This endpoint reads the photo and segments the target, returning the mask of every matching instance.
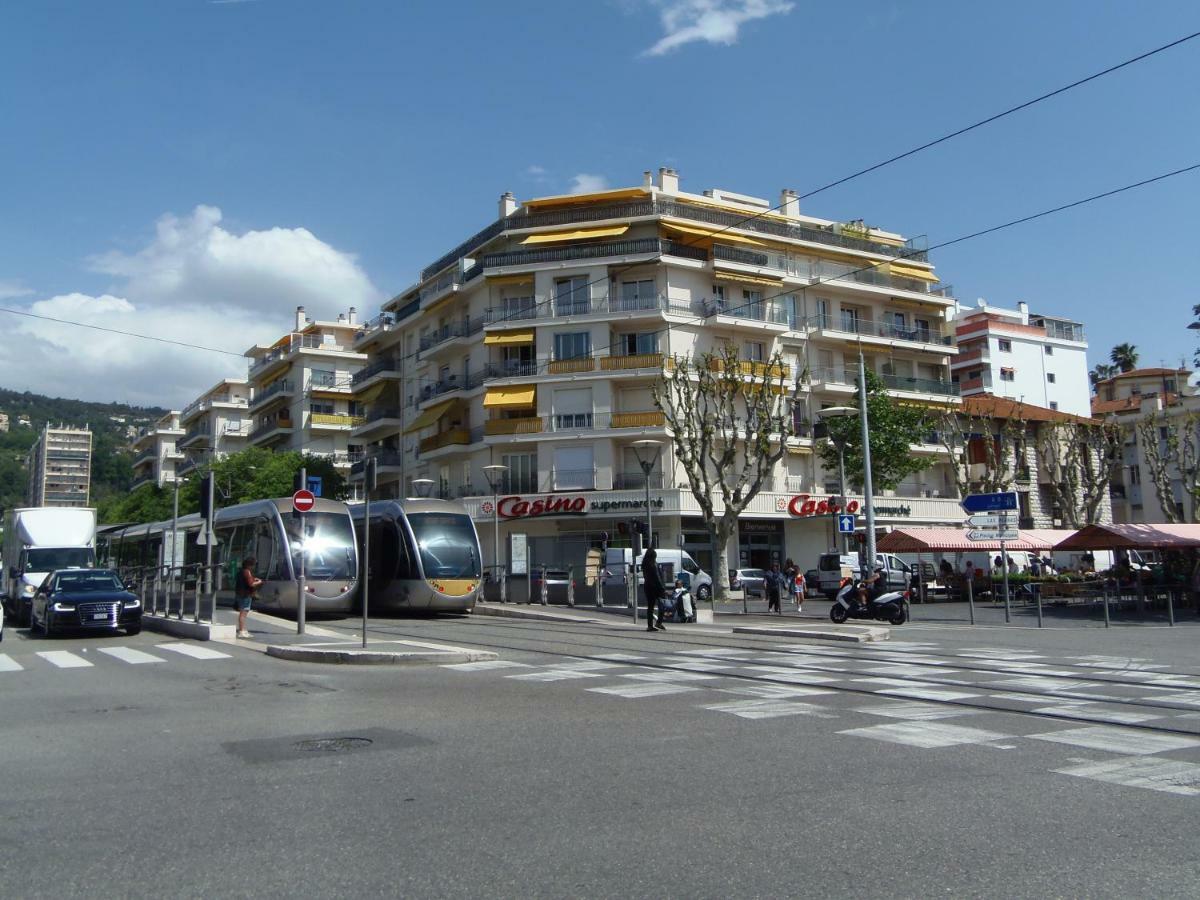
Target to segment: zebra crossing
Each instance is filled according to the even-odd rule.
[[[157,644],[153,649],[159,653],[127,646],[107,646],[95,648],[96,652],[59,650],[39,651],[19,659],[4,653],[0,653],[0,673],[19,672],[44,666],[59,670],[92,669],[114,663],[136,666],[177,662],[185,660],[209,661],[232,658],[231,654],[193,643],[181,642]]]
[[[910,643],[857,653],[799,644],[777,646],[767,651],[733,647],[709,647],[671,652],[606,653],[541,662],[501,659],[441,666],[452,672],[501,678],[521,685],[574,687],[597,699],[640,701],[664,697],[707,714],[727,715],[752,723],[807,721],[847,738],[898,745],[914,752],[960,752],[970,747],[1009,752],[1049,746],[1110,756],[1106,760],[1074,757],[1048,771],[1091,781],[1193,797],[1200,795],[1200,713],[1186,711],[1200,706],[1200,691],[1179,691],[1193,676],[1164,674],[1155,682],[1157,665],[1144,660],[1092,657],[1047,660],[1030,652],[977,648],[950,653],[928,644]]]

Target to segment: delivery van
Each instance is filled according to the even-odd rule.
[[[657,562],[664,575],[664,581],[669,585],[677,572],[685,572],[690,576],[691,590],[697,600],[704,601],[711,599],[713,582],[711,576],[702,570],[688,551],[667,549],[656,549]],[[605,585],[614,585],[625,584],[631,565],[634,561],[632,548],[609,548],[605,558]],[[636,562],[640,572],[642,555],[638,555]]]

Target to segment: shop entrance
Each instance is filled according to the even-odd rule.
[[[739,567],[769,569],[773,563],[778,563],[782,566],[784,559],[783,553],[784,531],[782,522],[760,521],[747,521],[739,523],[738,541],[739,545]]]

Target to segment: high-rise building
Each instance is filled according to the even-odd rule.
[[[578,563],[606,532],[612,542],[624,541],[629,521],[644,518],[646,476],[636,458],[636,440],[660,441],[658,460],[649,473],[654,526],[661,547],[683,547],[711,571],[716,556],[651,391],[667,359],[734,347],[747,367],[781,353],[790,377],[801,372],[800,434],[742,519],[728,551],[729,566],[762,566],[791,557],[810,562],[835,543],[832,517],[811,515],[821,499],[837,492],[838,477],[819,462],[819,410],[854,402],[859,352],[896,400],[955,409],[961,400],[948,365],[957,353],[948,319],[955,302],[916,243],[858,221],[839,223],[802,214],[795,192],[783,191],[780,204],[728,191],[685,192],[675,171],[662,168],[635,187],[517,202],[510,193],[501,197],[498,218],[424,269],[418,282],[383,305],[383,313],[359,329],[353,347],[369,359],[353,378],[353,395],[364,417],[351,438],[377,459],[381,495],[414,496],[428,486],[436,497],[461,498],[479,524],[486,563],[492,563],[492,477],[498,497],[500,563],[508,564],[508,538],[525,538],[533,562]],[[946,452],[931,440],[911,447],[934,465],[875,498],[878,525],[962,523]]]
[[[180,423],[180,412],[174,409],[161,417],[152,425],[142,428],[132,445],[136,454],[132,464],[133,472],[132,490],[147,484],[154,484],[160,487],[174,483],[176,476],[176,466],[184,461],[184,454],[177,444],[185,435]]]
[[[954,304],[953,315],[958,354],[951,364],[954,379],[963,397],[988,394],[1075,416],[1090,417],[1090,387],[1086,354],[1087,347],[1082,324],[1062,318],[1030,313],[1027,304],[1019,301],[1016,311],[995,307],[981,302],[974,308]]]
[[[92,446],[92,434],[88,428],[54,427],[46,425],[30,451],[28,459],[29,483],[28,497],[30,506],[89,507]]]
[[[251,390],[246,379],[223,379],[187,406],[180,415],[180,425],[186,432],[176,443],[185,456],[175,468],[181,478],[204,463],[222,458],[243,448],[250,431],[249,406]]]

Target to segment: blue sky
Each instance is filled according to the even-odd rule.
[[[0,144],[0,304],[203,342],[239,353],[255,338],[282,331],[297,301],[326,315],[351,304],[369,306],[412,283],[418,269],[494,218],[497,195],[509,189],[522,198],[567,190],[579,175],[614,186],[638,183],[643,169],[673,165],[687,190],[721,187],[772,199],[787,186],[803,193],[891,154],[1200,28],[1200,14],[1191,2],[819,3],[802,0],[600,0],[488,3],[155,0],[92,2],[10,5],[0,29],[0,110],[7,138]],[[805,201],[804,211],[834,220],[855,218],[936,242],[1200,160],[1199,39],[959,139]],[[1195,347],[1191,320],[1200,172],[935,254],[939,273],[967,303],[978,298],[1083,320],[1096,362],[1118,341],[1137,344],[1143,364],[1176,364]],[[235,357],[163,350],[5,317],[5,327],[45,352],[91,348],[74,372],[58,375],[10,361],[0,365],[0,384],[105,399],[179,403],[242,364]],[[177,371],[147,386],[145,370],[163,363]]]

